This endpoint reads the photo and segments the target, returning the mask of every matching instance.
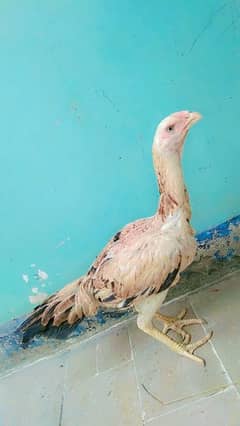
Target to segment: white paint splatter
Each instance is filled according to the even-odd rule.
[[[27,284],[29,281],[29,276],[26,274],[22,274],[22,278]]]
[[[46,272],[39,269],[38,270],[37,274],[40,279],[46,280],[48,278],[48,274]]]
[[[35,295],[30,295],[29,298],[30,303],[33,304],[39,304],[41,303],[47,298],[48,294],[46,293],[39,293]]]
[[[65,239],[60,241],[56,246],[56,248],[59,248],[65,245],[66,242],[70,241],[70,237],[68,235]]]
[[[62,247],[65,243],[65,241],[63,240],[59,242],[56,246],[56,248],[58,248]]]
[[[33,287],[35,288],[32,288],[32,292],[35,294],[39,293],[38,292],[38,288],[37,287]]]
[[[36,265],[37,264],[33,263],[29,266],[32,268],[36,267]]]

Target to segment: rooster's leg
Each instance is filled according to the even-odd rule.
[[[151,324],[145,324],[140,315],[138,319],[137,323],[139,328],[143,331],[157,340],[163,343],[171,349],[177,353],[181,355],[191,359],[205,366],[205,360],[202,358],[195,355],[194,354],[195,351],[209,341],[213,333],[210,333],[201,339],[196,342],[191,344],[179,343],[174,340],[156,328]]]
[[[153,325],[152,321],[164,300],[167,294],[167,290],[156,295],[150,296],[146,299],[139,303],[135,306],[138,313],[137,320],[137,324],[139,329],[161,342],[177,353],[181,355],[189,358],[205,366],[205,360],[193,354],[195,351],[209,341],[213,333],[210,333],[201,339],[191,344],[183,342],[179,343],[163,332],[159,330]],[[175,320],[180,321],[190,321],[181,319],[186,315],[186,311],[182,311]],[[168,320],[169,322],[169,317],[161,316],[161,319]]]
[[[175,332],[181,336],[183,341],[183,343],[187,344],[190,342],[191,338],[191,334],[186,331],[183,329],[185,326],[194,325],[200,325],[206,322],[204,320],[195,318],[191,319],[184,319],[188,310],[184,309],[174,317],[172,317],[166,316],[158,312],[154,315],[154,318],[161,321],[164,324],[162,332],[166,334],[171,330]]]

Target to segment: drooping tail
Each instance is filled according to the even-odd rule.
[[[52,329],[58,330],[59,332],[63,325],[70,329],[75,322],[82,320],[84,316],[84,312],[80,304],[75,301],[79,299],[78,294],[83,278],[83,276],[67,285],[63,289],[47,298],[42,304],[38,305],[20,326],[17,331],[22,333],[22,343],[25,344],[29,342],[35,335],[41,334]]]

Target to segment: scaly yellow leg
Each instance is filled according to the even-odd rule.
[[[137,321],[138,327],[143,331],[157,340],[163,343],[175,352],[183,356],[184,356],[204,365],[206,364],[204,359],[195,355],[194,356],[194,352],[200,347],[207,343],[212,336],[212,333],[210,333],[201,339],[194,343],[190,344],[183,343],[179,343],[175,341],[167,335],[162,332],[153,326],[154,325],[144,323],[144,319],[139,315]]]

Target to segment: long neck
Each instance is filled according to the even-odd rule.
[[[163,221],[171,214],[180,208],[182,211],[187,221],[190,221],[191,215],[191,210],[187,190],[185,185],[182,171],[180,155],[176,152],[170,152],[161,157],[153,151],[153,158],[155,170],[157,177],[159,188],[161,194],[157,214],[160,215]]]

